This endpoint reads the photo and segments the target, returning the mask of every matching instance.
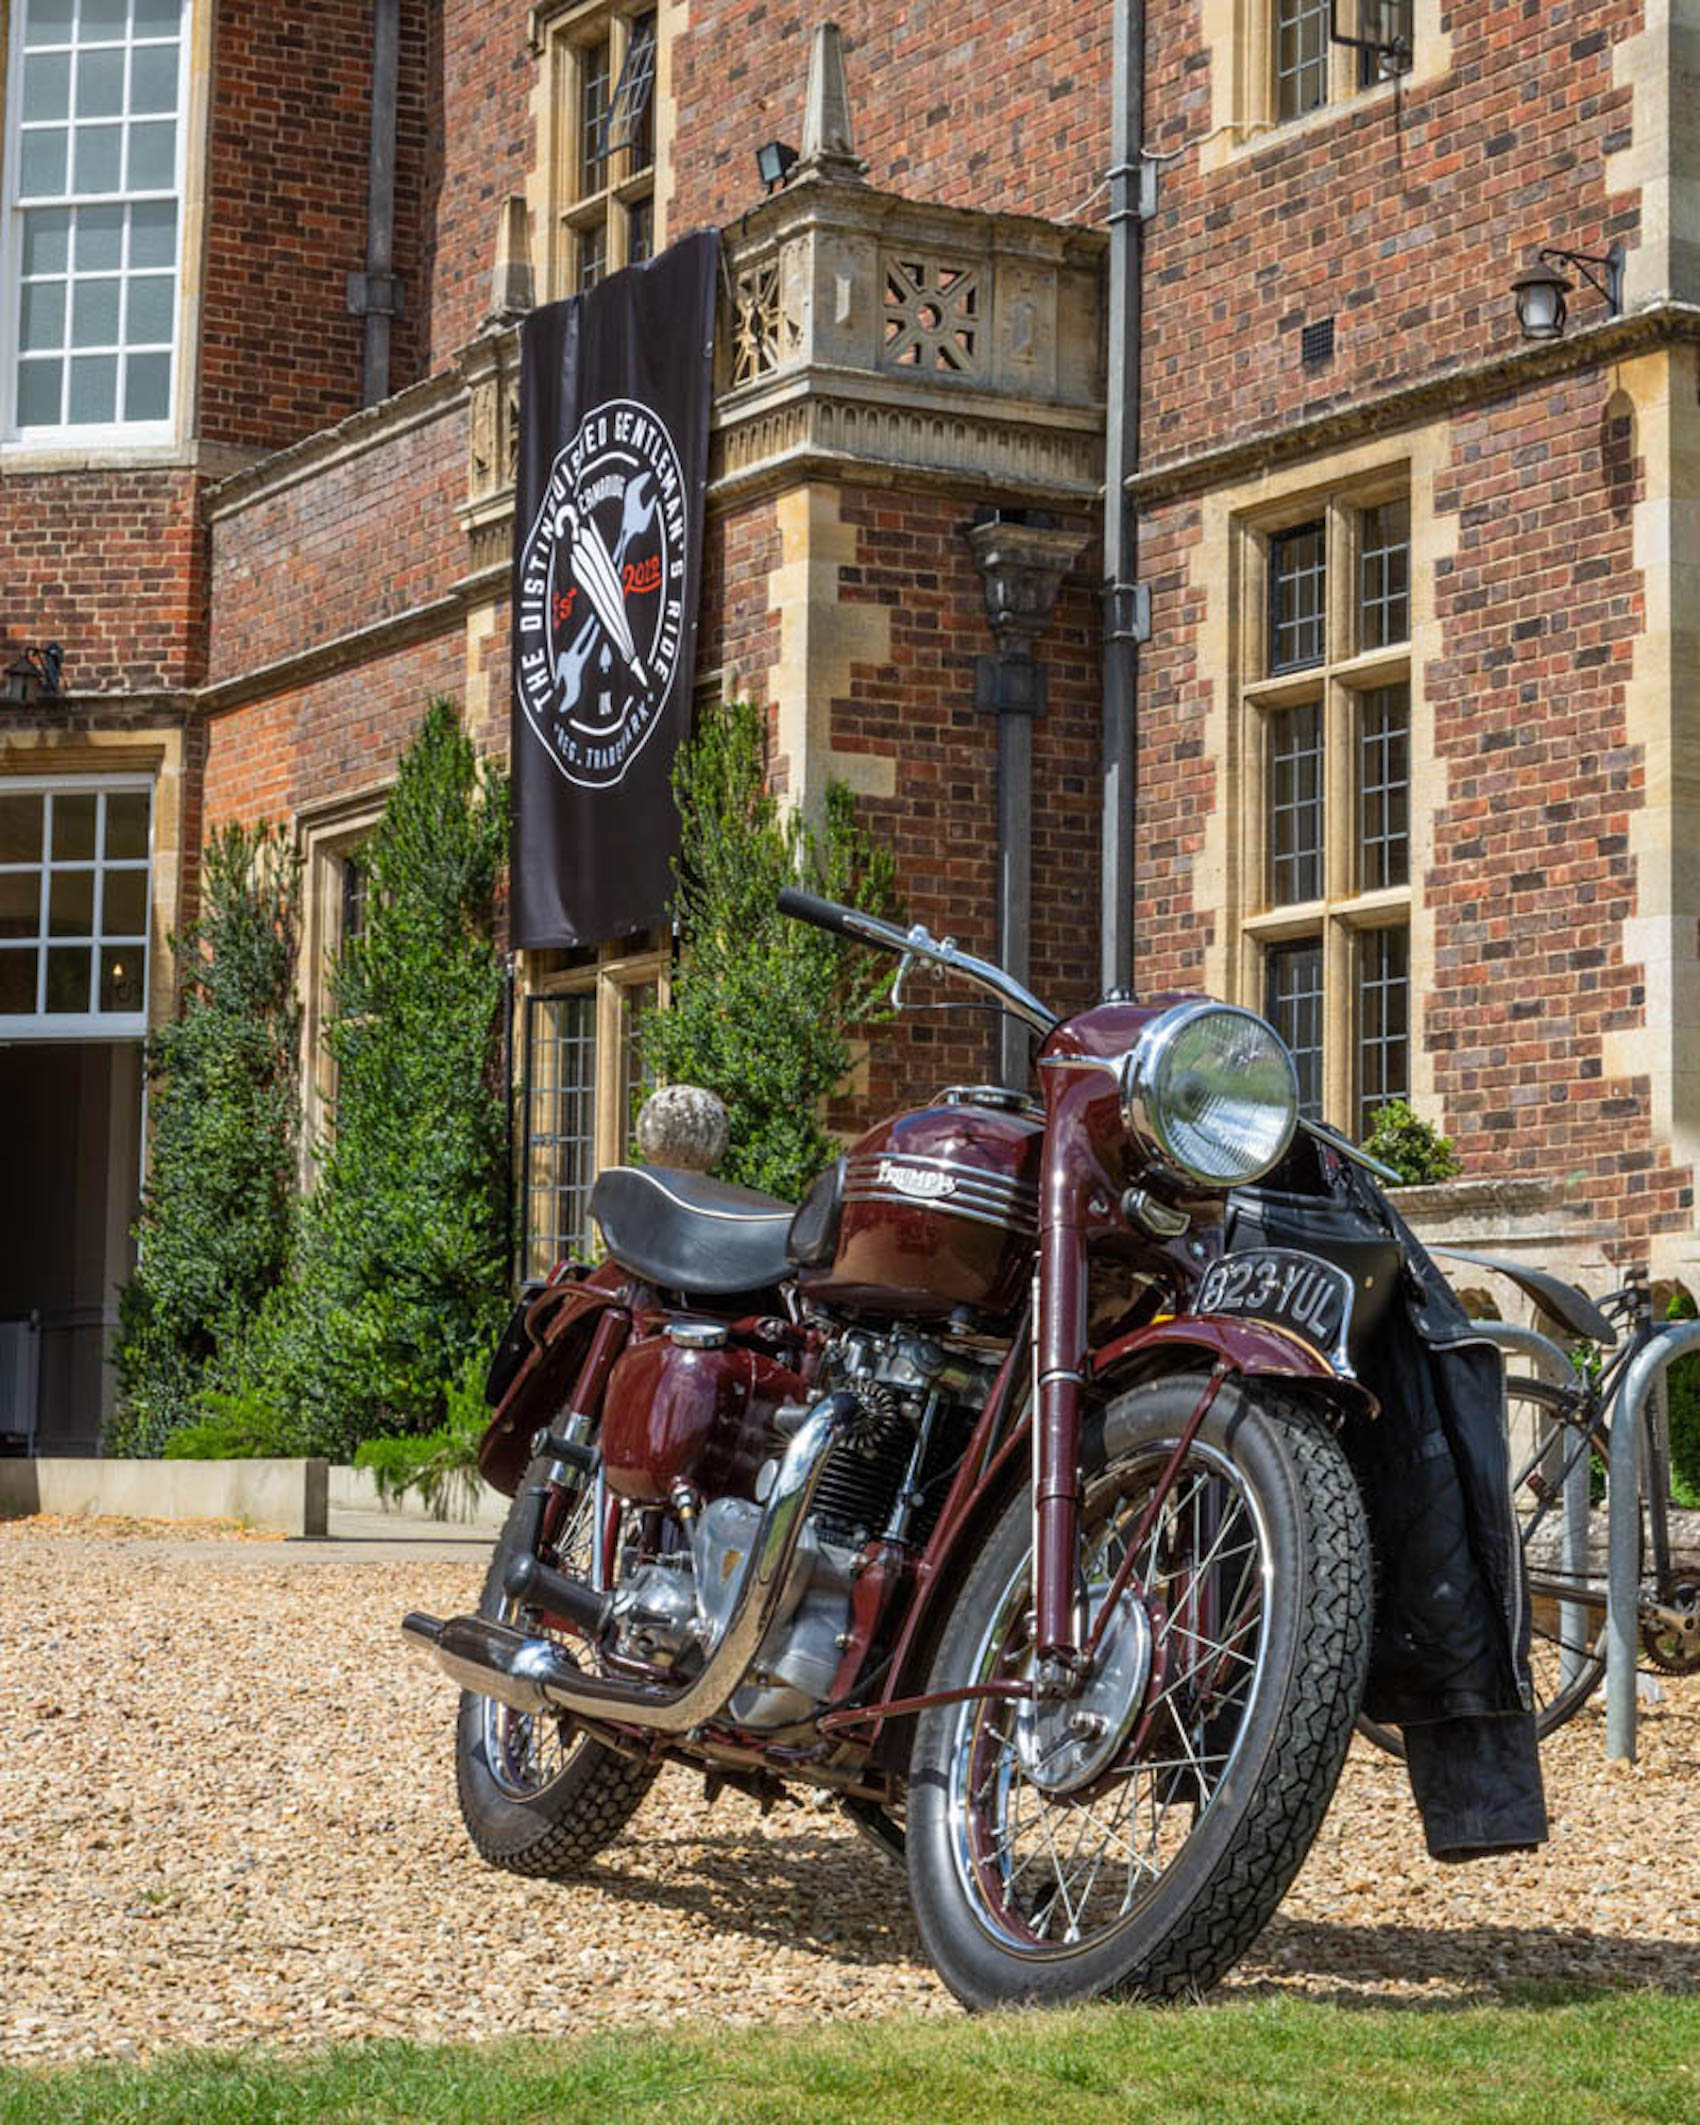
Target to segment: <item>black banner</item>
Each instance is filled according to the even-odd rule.
[[[585,295],[534,311],[523,327],[513,583],[512,876],[514,943],[526,949],[599,941],[656,923],[665,911],[679,831],[669,772],[691,717],[709,421],[718,233],[688,237],[650,264],[618,273]]]

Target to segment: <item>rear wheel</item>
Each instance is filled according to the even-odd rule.
[[[1522,1544],[1531,1622],[1529,1654],[1537,1737],[1543,1738],[1574,1717],[1602,1681],[1605,1667],[1606,1513],[1604,1482],[1610,1441],[1603,1425],[1590,1430],[1585,1403],[1577,1393],[1532,1377],[1506,1380],[1506,1412],[1513,1503]],[[1373,1744],[1402,1759],[1405,1751],[1399,1729],[1363,1717],[1359,1729]]]
[[[1368,1542],[1358,1490],[1340,1447],[1295,1397],[1258,1381],[1223,1387],[1143,1542],[1094,1671],[1075,1706],[1054,1712],[994,1697],[936,1709],[918,1719],[908,1795],[908,1853],[913,1901],[928,1950],[945,1983],[969,2006],[1071,2001],[1108,1993],[1169,1997],[1209,1987],[1245,1952],[1279,1902],[1316,1834],[1345,1756],[1367,1659],[1371,1596]],[[1132,1390],[1106,1412],[1104,1464],[1087,1484],[1082,1555],[1094,1607],[1103,1600],[1206,1380],[1195,1373]],[[994,1528],[973,1566],[929,1676],[928,1691],[1032,1679],[1034,1664],[1030,1499],[1022,1495]]]
[[[616,1837],[645,1797],[657,1773],[655,1766],[627,1758],[581,1733],[566,1714],[520,1712],[495,1699],[463,1691],[456,1730],[457,1789],[463,1820],[480,1857],[503,1870],[530,1877],[569,1879]],[[582,1651],[582,1642],[562,1632],[545,1631],[538,1615],[511,1600],[503,1584],[507,1564],[525,1541],[525,1488],[539,1480],[544,1464],[535,1463],[526,1477],[496,1546],[478,1609],[479,1616],[508,1623],[532,1636],[549,1635],[571,1651]],[[553,1548],[559,1568],[574,1576],[588,1577],[592,1492],[579,1492]]]

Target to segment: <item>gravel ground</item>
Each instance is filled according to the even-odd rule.
[[[704,2018],[758,2024],[956,2011],[923,1963],[898,1874],[821,1804],[761,1814],[734,1793],[704,1812],[695,1776],[666,1772],[624,1839],[580,1886],[523,1882],[482,1867],[456,1815],[450,1759],[453,1689],[398,1640],[402,1611],[470,1607],[482,1575],[475,1554],[308,1553],[295,1544],[150,1540],[145,1528],[0,1527],[0,2056],[14,2063],[139,2056],[182,2045],[289,2048],[373,2035],[444,2041]],[[1553,1841],[1538,1855],[1443,1869],[1427,1860],[1401,1768],[1357,1742],[1330,1819],[1284,1909],[1225,1990],[1296,1989],[1341,1998],[1486,1999],[1541,1980],[1700,1988],[1700,1681],[1673,1684],[1645,1711],[1639,1764],[1608,1770],[1601,1712],[1587,1711],[1546,1752]]]

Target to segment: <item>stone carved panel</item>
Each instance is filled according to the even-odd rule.
[[[517,471],[519,440],[519,388],[516,335],[511,350],[485,343],[477,349],[477,358],[462,362],[468,390],[468,505],[475,505],[513,486]]]
[[[959,376],[977,380],[985,374],[984,276],[978,266],[925,255],[887,253],[881,261],[884,311],[884,343],[880,358],[883,369],[916,369],[929,376]]]
[[[769,253],[739,265],[733,276],[732,291],[730,386],[735,389],[771,373],[780,365],[782,340],[781,275],[778,255]]]

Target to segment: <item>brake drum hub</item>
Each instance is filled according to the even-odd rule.
[[[1091,1674],[1074,1697],[1024,1702],[1015,1721],[1015,1747],[1024,1772],[1035,1786],[1047,1794],[1069,1794],[1089,1785],[1109,1767],[1123,1746],[1143,1704],[1152,1668],[1153,1636],[1145,1606],[1131,1590],[1122,1594],[1103,1636]]]

